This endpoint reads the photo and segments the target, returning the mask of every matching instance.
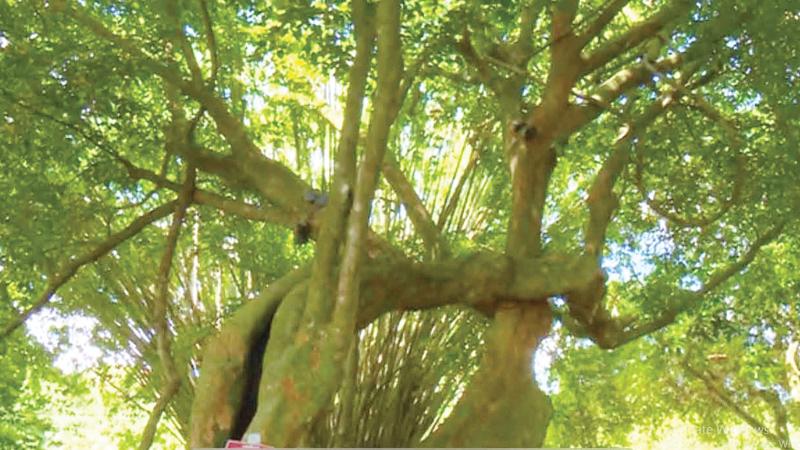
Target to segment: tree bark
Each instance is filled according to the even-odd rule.
[[[533,355],[540,342],[549,333],[552,316],[547,302],[543,300],[526,304],[508,303],[500,305],[486,339],[486,352],[478,370],[451,415],[422,445],[430,447],[540,447],[544,440],[551,415],[552,408],[548,398],[537,386],[532,377]]]

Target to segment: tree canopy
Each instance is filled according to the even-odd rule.
[[[747,426],[760,440],[739,445],[790,448],[800,417],[800,134],[800,5],[795,1],[580,0],[452,1],[413,0],[291,1],[278,0],[30,1],[0,1],[0,298],[0,445],[44,445],[50,424],[45,414],[52,385],[71,392],[95,384],[114,391],[114,408],[146,412],[146,424],[120,435],[117,445],[213,447],[254,432],[272,446],[349,446],[508,447],[625,445],[634,431],[657,433],[674,417],[694,426],[701,441],[735,444],[731,426]],[[100,356],[86,363],[93,375],[66,377],[52,367],[78,319],[91,324],[85,333]],[[36,330],[44,315],[61,318],[61,329]]]

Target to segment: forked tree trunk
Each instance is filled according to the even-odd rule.
[[[260,432],[263,440],[273,446],[296,445],[309,442],[309,436],[297,436],[297,423],[307,423],[306,431],[312,428],[314,417],[289,417],[303,410],[302,405],[309,393],[339,388],[342,378],[329,376],[334,372],[322,369],[329,356],[300,350],[325,349],[325,342],[299,347],[286,338],[297,326],[306,284],[300,279],[308,272],[301,270],[276,283],[260,297],[235,314],[208,345],[192,411],[190,447],[221,447],[227,438],[239,438],[245,430]],[[484,357],[450,416],[421,445],[432,447],[537,447],[542,445],[551,412],[549,400],[537,387],[533,378],[533,355],[542,338],[548,334],[552,318],[547,301],[509,302],[499,304],[486,335]],[[265,326],[271,330],[266,355],[263,344]],[[258,413],[253,415],[257,401]]]

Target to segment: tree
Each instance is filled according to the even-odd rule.
[[[191,446],[219,446],[228,438],[256,431],[275,446],[378,443],[408,446],[540,446],[553,413],[549,399],[530,378],[533,355],[556,321],[558,333],[582,339],[625,356],[729,337],[716,318],[732,308],[732,299],[769,281],[746,278],[763,251],[778,256],[793,244],[799,197],[797,46],[792,39],[800,26],[800,11],[793,2],[585,1],[443,2],[398,0],[292,3],[179,1],[133,2],[6,2],[0,11],[4,129],[2,266],[6,293],[4,340],[23,339],[16,330],[33,314],[46,307],[96,316],[103,330],[98,340],[137,359],[133,377],[157,398],[140,446],[147,449],[165,412]],[[725,373],[697,366],[703,355],[682,355],[680,364],[724,403]],[[411,426],[374,410],[391,397],[398,411],[419,410],[420,420]],[[782,385],[772,378],[758,389],[783,411],[790,400],[776,396]],[[775,328],[784,300],[763,299],[773,310],[764,329]],[[370,376],[366,371],[391,357],[396,371]],[[461,343],[464,351],[447,357],[426,352]],[[741,335],[755,307],[748,307],[731,334]],[[697,326],[684,342],[669,330]],[[781,434],[798,416],[783,414]],[[425,330],[441,330],[434,340],[424,341]],[[370,398],[370,386],[391,385]],[[796,341],[796,327],[780,337]]]

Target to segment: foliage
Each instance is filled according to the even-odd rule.
[[[42,445],[44,436],[52,427],[51,418],[48,414],[52,390],[64,389],[67,385],[58,372],[50,368],[50,359],[40,346],[23,341],[6,341],[0,344],[0,408],[0,447],[5,448],[17,447],[36,448]]]
[[[46,413],[48,400],[63,395],[77,408],[97,378],[115,389],[102,391],[104,408],[150,421],[116,433],[117,445],[157,444],[206,443],[248,431],[268,430],[272,445],[406,446],[456,442],[461,432],[500,446],[512,443],[470,426],[470,410],[487,421],[533,408],[543,417],[526,430],[553,446],[618,446],[636,432],[660,433],[667,417],[682,417],[691,427],[721,429],[746,424],[772,446],[782,447],[800,421],[800,243],[797,239],[800,196],[799,8],[795,1],[529,0],[490,2],[414,0],[276,1],[0,1],[0,149],[0,425],[0,445],[41,446],[52,427]],[[26,330],[21,325],[43,311],[73,325],[79,316],[92,319],[91,342],[102,356],[90,365],[95,374],[66,380],[34,337],[45,335],[68,346],[70,332]],[[519,409],[509,405],[508,387],[530,381],[530,354],[548,333],[556,344],[551,355],[538,350],[535,365],[552,361],[549,377],[553,410],[549,420],[535,386],[519,391]],[[699,438],[721,445],[734,439],[729,433],[698,433]],[[324,192],[326,201],[316,204],[306,196]]]

